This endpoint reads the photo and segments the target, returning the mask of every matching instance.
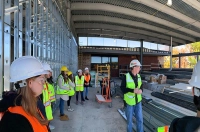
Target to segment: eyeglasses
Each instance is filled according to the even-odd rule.
[[[37,77],[35,81],[36,81],[40,84],[43,85],[45,83],[46,79],[45,77]]]

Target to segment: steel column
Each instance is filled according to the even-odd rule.
[[[170,69],[169,69],[171,72],[172,68],[172,57],[173,47],[171,46],[173,46],[172,42],[172,38],[171,36],[171,40],[170,53]]]
[[[143,64],[143,40],[140,40],[141,45],[140,46],[140,62],[142,66]],[[142,68],[141,66],[141,70],[142,72]]]

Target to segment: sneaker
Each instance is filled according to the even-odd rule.
[[[60,115],[60,120],[63,121],[68,121],[69,119],[67,115],[62,115],[61,117]]]
[[[86,101],[84,99],[81,101]]]
[[[68,111],[72,112],[73,111],[75,110],[70,107],[68,109]]]
[[[49,126],[50,130],[54,130],[56,128],[54,126],[49,124]]]
[[[78,101],[76,101],[76,105],[78,105]]]
[[[88,100],[89,100],[86,95],[85,99]]]
[[[81,103],[82,106],[84,104],[82,100]]]

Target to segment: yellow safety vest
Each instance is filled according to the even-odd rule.
[[[70,88],[68,96],[69,94],[69,96],[73,96],[75,94],[74,87],[69,86]],[[71,81],[70,78],[69,81]]]
[[[127,104],[132,106],[135,105],[137,105],[135,104],[141,102],[142,98],[142,95],[141,94],[137,94],[137,95],[136,94],[132,92],[127,92],[129,93],[124,94],[124,99]],[[132,89],[134,90],[136,88],[134,81],[131,76],[130,73],[127,73],[126,76],[126,88]],[[137,88],[141,89],[140,88],[142,84],[142,81],[140,76],[141,75],[137,74],[138,78],[138,86]],[[137,101],[136,103],[136,98],[137,97]]]
[[[79,79],[79,76],[75,76],[76,92],[77,91],[83,91],[84,89],[84,76],[81,76],[81,79]]]
[[[53,85],[48,83],[48,89],[50,97],[50,101],[52,102],[56,101],[55,95],[54,86]]]
[[[157,128],[157,132],[169,132],[169,126],[162,126],[164,127],[159,127]]]
[[[69,90],[61,89],[57,84],[57,87],[56,94],[61,95],[68,95],[69,94]],[[64,80],[61,74],[58,78],[58,79],[61,78],[62,78],[62,85],[68,87],[69,87],[69,86],[68,82],[64,82]]]
[[[48,83],[46,83],[44,84],[43,95],[43,103],[45,107],[45,112],[48,120],[52,120],[53,118],[51,104],[50,97],[48,89]]]

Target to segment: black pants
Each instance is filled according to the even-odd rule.
[[[71,97],[73,96],[69,96],[69,100],[67,101],[67,105],[70,106]]]
[[[76,91],[76,101],[78,101],[79,92],[81,95],[81,101],[85,100],[83,98],[83,91]]]

